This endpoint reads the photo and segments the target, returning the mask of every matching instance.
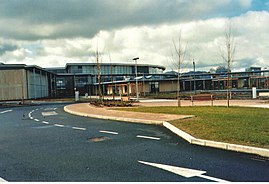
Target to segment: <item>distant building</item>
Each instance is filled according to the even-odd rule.
[[[261,71],[261,67],[250,67],[245,69],[246,72],[250,72],[253,76],[261,76],[260,71]]]
[[[227,74],[228,72],[228,69],[227,68],[223,66],[220,66],[217,68],[215,73],[220,74]],[[231,71],[232,70],[229,71],[230,73]]]
[[[246,68],[245,71],[247,72],[260,71],[261,71],[261,67],[248,67],[250,68]]]

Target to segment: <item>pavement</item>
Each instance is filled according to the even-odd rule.
[[[260,100],[256,99],[258,100],[230,100],[230,106],[237,106],[248,107],[252,107],[269,108],[269,101],[267,100]],[[145,106],[177,106],[178,103],[177,100],[173,100],[157,99],[141,99],[140,102],[136,103],[136,105]],[[184,106],[210,106],[212,105],[211,101],[194,101],[193,103],[189,100],[181,100],[181,105]],[[213,106],[227,106],[227,100],[214,100],[213,102]]]
[[[88,103],[79,103],[65,106],[65,110],[72,114],[88,117],[98,118],[102,119],[117,120],[135,122],[140,123],[157,124],[161,124],[168,121],[179,119],[184,119],[193,117],[193,115],[184,115],[162,114],[157,115],[153,113],[132,112],[116,110],[112,110],[112,108],[106,108],[93,106]],[[142,99],[133,105],[139,106],[177,106],[177,100],[153,99]],[[230,100],[230,106],[256,107],[265,108],[269,108],[269,101],[263,100]],[[199,101],[192,103],[188,100],[181,100],[181,106],[211,106],[211,101]],[[224,100],[215,100],[213,103],[214,106],[226,106],[228,101]]]
[[[65,107],[65,111],[66,111],[72,114],[79,115],[87,117],[90,117],[103,119],[116,120],[132,122],[140,123],[155,124],[160,124],[160,125],[165,121],[169,121],[177,119],[184,119],[194,117],[191,115],[183,115],[163,114],[159,114],[157,115],[154,113],[130,112],[127,111],[113,110],[109,108],[96,107],[87,103],[81,103],[77,104],[74,104],[66,106]]]

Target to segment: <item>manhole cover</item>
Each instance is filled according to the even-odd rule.
[[[105,137],[101,136],[103,137],[91,137],[87,139],[88,141],[93,142],[100,142],[103,141],[108,140],[111,138]]]

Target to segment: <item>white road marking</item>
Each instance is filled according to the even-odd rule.
[[[32,120],[35,118],[31,117],[29,118]]]
[[[6,110],[1,112],[0,113],[1,114],[3,114],[8,112],[12,112],[14,110]]]
[[[39,122],[39,119],[34,119],[34,121]]]
[[[43,117],[44,116],[48,116],[57,115],[58,113],[54,111],[49,111],[51,112],[43,112],[41,113]]]
[[[54,110],[58,109],[53,107],[51,108],[46,108],[43,110]]]
[[[206,172],[206,171],[197,170],[185,168],[173,166],[161,164],[156,163],[152,163],[143,161],[137,161],[140,163],[151,166],[159,168],[173,173],[187,178],[196,177],[200,177],[209,180],[219,182],[230,182],[228,181],[217,178],[209,176],[202,175],[207,173]]]
[[[101,130],[98,132],[110,134],[118,135],[118,133],[116,132],[109,131]]]
[[[0,177],[0,182],[7,182],[7,181]]]
[[[147,136],[137,135],[136,137],[140,138],[149,139],[156,140],[160,140],[160,138]]]
[[[74,127],[71,128],[77,130],[81,130],[85,131],[86,129],[87,128]]]
[[[43,121],[41,122],[44,124],[49,124],[49,122]]]
[[[61,127],[66,127],[64,125],[58,124],[54,124],[54,126]]]
[[[204,175],[199,175],[201,176],[197,176],[199,177],[213,181],[220,182],[228,182],[230,181],[220,179],[218,178],[213,177]]]

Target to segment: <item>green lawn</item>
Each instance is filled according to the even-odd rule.
[[[183,120],[177,120],[170,122],[177,127],[186,132],[197,138],[225,142],[240,144],[265,148],[269,148],[269,109],[256,108],[242,107],[229,107],[231,108],[223,107],[180,107],[182,108],[174,107],[141,107],[137,108],[129,108],[123,110],[134,111],[156,113],[180,114],[189,115],[194,115],[197,117]]]

